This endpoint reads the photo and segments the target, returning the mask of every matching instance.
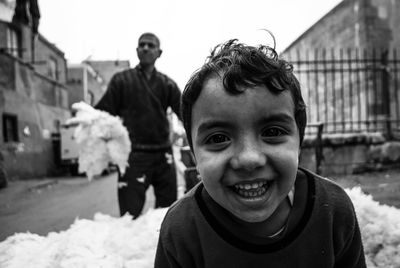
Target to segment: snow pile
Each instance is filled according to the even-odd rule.
[[[90,180],[95,175],[99,175],[108,167],[109,163],[117,165],[123,175],[128,164],[128,159],[131,148],[128,132],[122,123],[122,120],[118,117],[113,116],[106,112],[98,110],[83,102],[72,104],[72,109],[77,111],[76,116],[66,121],[67,125],[73,125],[78,124],[74,134],[75,139],[80,146],[79,157],[79,172],[85,172]]]
[[[386,268],[391,267],[400,267],[400,210],[386,205],[381,205],[372,199],[372,196],[363,194],[360,188],[358,187],[348,190],[346,190],[353,202],[357,215],[362,235],[364,247],[367,263],[367,267],[371,268],[378,267]]]
[[[96,213],[94,220],[77,220],[68,230],[58,233],[51,233],[44,237],[28,233],[20,233],[9,237],[0,244],[0,268],[29,267],[35,268],[66,267],[72,267],[143,268],[149,268],[153,266],[160,225],[167,208],[151,210],[135,220],[131,220],[131,216],[125,216],[121,218],[116,218]],[[346,190],[353,201],[358,218],[363,240],[368,268],[389,267],[400,267],[400,210],[373,201],[371,196],[363,194],[359,187]]]
[[[22,267],[39,268],[51,268],[55,267],[64,268],[94,267],[115,268],[148,268],[153,267],[156,247],[158,242],[159,228],[167,208],[150,210],[144,215],[133,221],[129,215],[119,218],[96,213],[94,220],[77,219],[68,230],[58,233],[50,233],[45,237],[29,233],[19,233],[9,237],[0,244],[0,267],[7,268],[18,268]]]

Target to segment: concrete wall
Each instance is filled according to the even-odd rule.
[[[18,119],[18,142],[4,142],[3,136],[0,140],[0,151],[5,159],[4,164],[6,171],[10,178],[24,178],[41,177],[54,173],[56,169],[51,134],[59,132],[58,124],[63,122],[70,117],[70,113],[68,109],[68,96],[67,89],[64,85],[46,77],[35,71],[33,67],[8,54],[0,53],[0,103],[0,114],[6,113],[16,115]],[[3,132],[3,121],[0,126],[2,134]]]
[[[67,75],[66,60],[63,52],[58,49],[55,45],[50,43],[45,37],[39,34],[35,36],[33,36],[30,28],[23,25],[16,26],[5,21],[0,21],[0,48],[8,48],[8,42],[7,29],[9,28],[14,30],[20,40],[19,46],[20,52],[20,60],[33,66],[38,73],[51,78],[61,83],[66,83]],[[54,64],[56,74],[52,75],[52,70]],[[12,51],[8,51],[8,53],[12,53]]]
[[[98,102],[104,94],[106,90],[107,86],[106,82],[102,79],[99,75],[92,67],[88,66],[87,73],[88,73],[87,78],[87,87],[88,95],[90,94],[91,96],[89,101],[89,96],[88,96],[87,101],[93,106],[98,103]]]
[[[79,67],[75,67],[73,68],[69,67],[68,70],[68,78],[67,85],[69,89],[69,108],[74,103],[85,100],[84,79],[84,74],[83,69]]]
[[[400,142],[392,141],[388,141],[379,133],[365,133],[363,134],[331,135],[323,135],[322,144],[323,147],[322,152],[323,158],[321,164],[321,174],[326,176],[333,175],[338,175],[360,173],[373,170],[377,170],[393,166],[400,166]],[[300,161],[300,165],[313,171],[317,170],[316,164],[315,141],[315,137],[306,137],[301,150]]]
[[[59,50],[44,37],[40,34],[35,40],[35,62],[36,60],[35,68],[38,72],[46,76],[50,76],[51,63],[52,61],[56,63],[56,69],[57,75],[53,79],[61,83],[65,84],[67,80],[67,67],[66,60],[64,56],[64,53]]]

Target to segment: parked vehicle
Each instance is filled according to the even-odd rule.
[[[79,168],[78,162],[79,152],[79,146],[76,141],[74,137],[74,132],[77,125],[62,125],[60,132],[60,164],[63,166],[68,168],[71,175],[75,176],[79,175],[78,167]]]
[[[60,156],[60,165],[68,168],[69,171],[72,176],[85,175],[80,173],[79,172],[79,161],[78,163],[79,155],[79,146],[76,141],[74,135],[75,130],[78,125],[61,125],[60,142],[60,148],[59,152]],[[105,175],[117,170],[117,166],[110,164],[103,172],[102,174]]]

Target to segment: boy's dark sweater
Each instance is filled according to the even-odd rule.
[[[301,217],[297,220],[290,215],[287,230],[281,239],[273,241],[267,238],[249,238],[237,232],[232,232],[232,228],[226,228],[222,221],[209,210],[201,194],[203,187],[201,183],[170,208],[162,224],[156,258],[155,267],[300,267],[366,267],[360,232],[351,201],[342,188],[334,183],[305,170],[301,169],[298,173],[294,200],[295,204],[291,213],[296,213],[296,201],[302,193],[297,184],[307,185],[306,203]]]
[[[149,80],[146,79],[141,69],[140,64],[134,68],[123,71],[114,75],[109,84],[106,92],[95,108],[109,112],[110,114],[120,116],[128,130],[132,146],[132,151],[148,151],[166,149],[171,146],[169,136],[169,122],[166,115],[166,110],[170,106],[175,113],[179,116],[180,98],[181,92],[174,81],[167,76],[155,70]]]

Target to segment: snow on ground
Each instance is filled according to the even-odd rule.
[[[146,214],[133,221],[127,216],[116,218],[101,214],[96,214],[93,220],[79,219],[66,230],[58,233],[49,233],[46,237],[28,233],[19,233],[9,237],[4,241],[0,243],[0,267],[7,268],[28,267],[32,268],[69,267],[146,268],[153,267],[154,256],[157,243],[160,224],[167,210],[163,209],[149,210]],[[359,187],[346,190],[353,201],[356,210],[363,239],[368,267],[400,267],[400,210],[385,205],[381,205],[373,200],[371,196],[363,194]]]

